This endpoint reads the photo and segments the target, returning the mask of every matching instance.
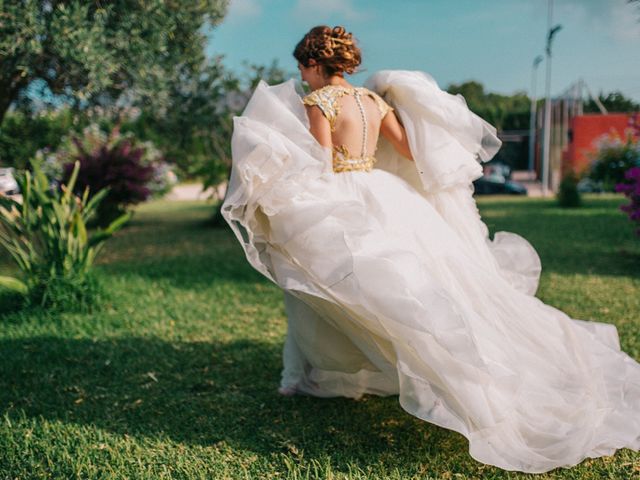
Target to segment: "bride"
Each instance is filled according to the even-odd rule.
[[[240,242],[251,265],[284,290],[288,326],[280,393],[359,398],[362,394],[397,395],[403,409],[421,419],[458,432],[468,438],[470,455],[479,461],[506,469],[534,473],[574,465],[586,458],[613,454],[618,448],[640,449],[640,364],[620,350],[617,330],[613,325],[575,319],[535,298],[540,274],[540,257],[525,238],[510,232],[497,232],[491,241],[473,198],[473,180],[482,174],[481,162],[489,160],[501,146],[494,128],[469,110],[462,97],[443,92],[428,74],[412,71],[381,71],[371,76],[362,87],[353,87],[343,76],[355,71],[361,61],[361,52],[345,28],[321,26],[311,29],[293,51],[303,79],[313,91],[305,96],[294,79],[272,87],[261,81],[242,115],[234,119],[232,176],[221,212]]]

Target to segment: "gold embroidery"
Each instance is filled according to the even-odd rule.
[[[340,103],[338,100],[344,95],[358,91],[363,95],[368,95],[372,97],[376,104],[382,119],[388,112],[394,110],[378,94],[364,87],[346,87],[339,85],[333,85],[329,84],[314,91],[305,96],[302,100],[304,104],[310,106],[317,105],[322,111],[329,122],[331,131],[335,131],[335,124],[337,117],[340,112]]]
[[[345,145],[333,146],[333,171],[336,173],[348,171],[371,171],[376,160],[374,156],[370,155],[363,157],[353,157]]]
[[[329,122],[331,132],[335,132],[337,115],[340,113],[340,104],[339,100],[343,95],[359,93],[361,95],[368,95],[373,97],[382,119],[388,112],[394,110],[381,97],[374,92],[364,87],[346,87],[338,85],[328,85],[316,90],[305,96],[302,100],[305,105],[317,105],[321,110]],[[335,146],[334,144],[332,158],[334,172],[359,171],[371,171],[376,160],[373,155],[363,155],[359,157],[353,157],[345,145]]]
[[[345,87],[332,85],[328,85],[312,92],[303,98],[303,103],[310,106],[317,105],[322,111],[329,122],[331,132],[335,131],[335,123],[340,110],[340,104],[338,100],[340,97],[350,92],[352,90]]]

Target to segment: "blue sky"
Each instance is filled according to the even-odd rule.
[[[353,84],[362,84],[369,74],[382,69],[405,69],[426,71],[436,79],[441,87],[473,79],[483,83],[487,91],[509,94],[519,91],[530,91],[533,58],[544,51],[547,28],[547,0],[232,0],[224,22],[209,32],[208,55],[224,55],[224,64],[241,72],[243,60],[266,65],[276,58],[280,66],[292,72],[298,72],[291,53],[295,45],[308,29],[318,24],[343,25],[356,36],[363,53],[363,72],[349,77]],[[640,8],[628,4],[626,0],[554,0],[553,23],[562,25],[553,42],[552,95],[558,95],[579,78],[583,78],[594,93],[618,90],[640,102]],[[538,95],[544,91],[544,62],[538,70]]]

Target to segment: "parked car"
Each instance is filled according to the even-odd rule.
[[[478,194],[502,194],[523,195],[527,195],[527,189],[523,184],[513,181],[494,177],[496,176],[487,177],[483,176],[474,181],[475,193]]]
[[[577,190],[581,193],[600,193],[604,191],[601,181],[597,182],[587,177],[580,180],[577,184]]]
[[[7,195],[15,195],[20,193],[18,184],[15,179],[14,174],[14,169],[10,167],[11,168],[0,168],[0,194]]]
[[[512,171],[511,167],[507,164],[503,162],[499,161],[493,161],[483,165],[483,173],[485,177],[507,180],[511,178]]]
[[[475,194],[502,194],[527,195],[527,189],[523,184],[510,180],[512,172],[511,167],[506,163],[499,161],[494,161],[483,165],[483,176],[474,181]]]

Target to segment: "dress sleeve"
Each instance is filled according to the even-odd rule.
[[[376,93],[372,91],[369,91],[375,101],[381,116],[381,118],[384,118],[388,112],[394,110],[381,96]]]
[[[329,122],[331,131],[335,131],[335,124],[338,113],[338,108],[337,97],[328,91],[322,91],[322,89],[310,93],[302,99],[303,103],[310,106],[317,105],[321,110]]]

